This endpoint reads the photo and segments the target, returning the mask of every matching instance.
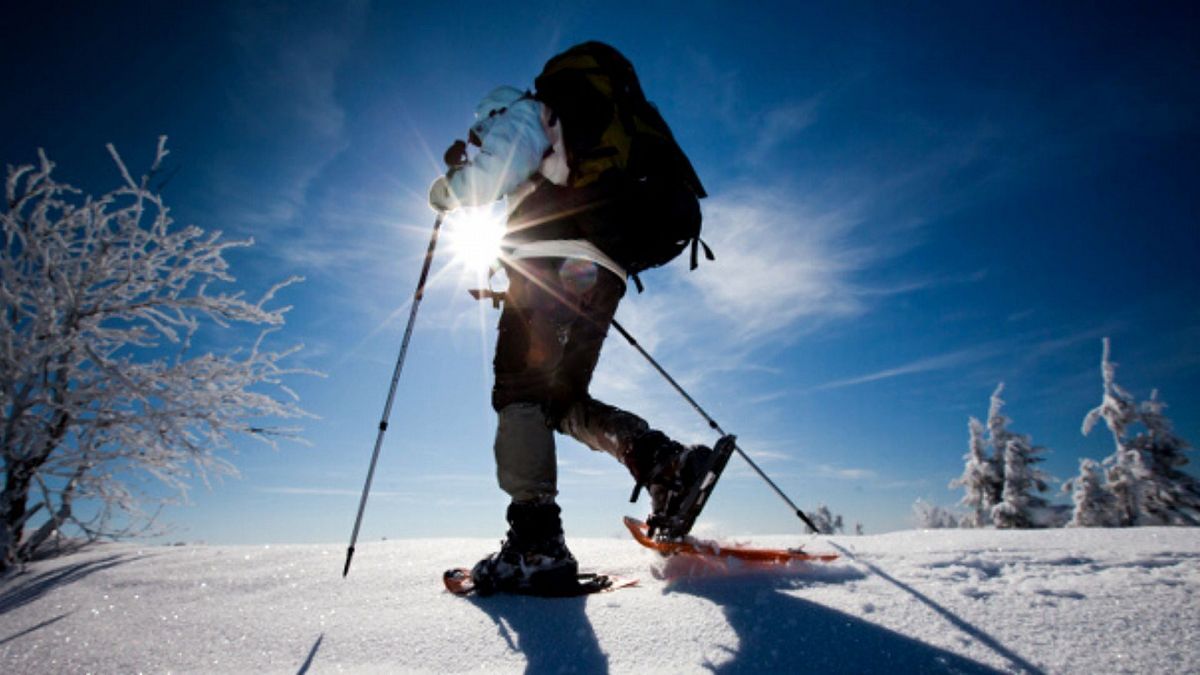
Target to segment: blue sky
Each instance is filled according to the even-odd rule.
[[[241,285],[260,291],[293,273],[307,277],[280,299],[294,307],[280,340],[305,344],[295,364],[326,373],[291,383],[317,418],[304,424],[310,445],[287,444],[276,453],[249,442],[234,459],[243,476],[192,490],[190,506],[168,509],[174,539],[216,542],[339,542],[348,537],[432,217],[423,200],[445,146],[466,132],[476,100],[498,83],[528,87],[547,57],[586,38],[609,41],[628,55],[708,187],[705,234],[718,259],[691,273],[683,261],[646,275],[647,293],[627,296],[617,317],[803,508],[824,503],[871,533],[908,527],[915,498],[952,505],[971,415],[985,417],[990,393],[1003,380],[1013,428],[1049,448],[1045,469],[1062,480],[1074,475],[1079,457],[1104,458],[1112,447],[1107,433],[1080,436],[1082,417],[1099,401],[1101,338],[1112,337],[1119,382],[1143,399],[1158,387],[1181,436],[1200,440],[1200,242],[1198,33],[1195,7],[1160,3],[1154,9],[1012,3],[945,5],[753,3],[523,3],[516,9],[489,3],[309,3],[211,3],[156,6],[55,3],[6,20],[1,42],[8,92],[0,104],[0,159],[9,164],[33,161],[40,146],[59,164],[59,177],[98,194],[119,180],[103,145],[114,142],[132,167],[148,166],[158,134],[168,134],[174,175],[164,193],[178,220],[258,242],[230,259]],[[468,299],[469,276],[444,248],[418,322],[363,529],[362,540],[416,536],[501,536],[504,497],[494,485],[488,395],[495,312]],[[615,333],[605,348],[592,393],[637,412],[684,441],[713,441],[702,420]],[[628,505],[629,478],[613,460],[560,441],[561,489],[568,535],[615,535],[624,513],[643,515],[647,507]],[[736,459],[702,520],[710,531],[736,534],[800,531],[783,504]]]

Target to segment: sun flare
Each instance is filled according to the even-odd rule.
[[[505,216],[504,209],[493,206],[461,208],[450,216],[447,225],[447,238],[455,260],[462,264],[467,271],[478,273],[486,273],[488,269],[500,256],[500,244],[505,232]]]

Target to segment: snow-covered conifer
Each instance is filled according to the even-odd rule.
[[[835,534],[844,530],[844,521],[841,515],[834,515],[826,505],[822,504],[810,513],[810,518],[817,529],[817,533],[824,534]]]
[[[1003,488],[1005,458],[1004,456],[1009,440],[1015,436],[1007,427],[1011,420],[1002,412],[1005,401],[1001,397],[1005,387],[1004,383],[1000,381],[990,397],[989,402],[989,410],[986,424],[987,430],[987,444],[991,449],[989,460],[992,466],[991,475],[992,482],[987,486],[989,501],[993,506],[1001,501]]]
[[[1105,486],[1114,498],[1114,509],[1118,526],[1133,526],[1138,524],[1140,510],[1140,493],[1136,474],[1137,456],[1126,444],[1127,431],[1137,420],[1137,408],[1135,398],[1115,383],[1115,365],[1110,359],[1111,345],[1108,338],[1103,338],[1102,369],[1103,392],[1101,404],[1087,414],[1082,425],[1082,433],[1088,436],[1098,421],[1103,420],[1113,436],[1115,446],[1114,453],[1104,460],[1106,482]]]
[[[972,416],[969,420],[969,451],[964,457],[965,463],[963,474],[950,483],[950,488],[962,487],[965,493],[959,504],[970,509],[970,513],[962,519],[962,525],[970,527],[983,527],[990,522],[990,513],[993,506],[999,501],[996,486],[1002,482],[997,474],[996,465],[987,454],[983,423]]]
[[[175,227],[162,200],[148,185],[167,153],[162,137],[151,174],[135,182],[111,144],[109,148],[123,183],[101,198],[86,197],[51,176],[54,165],[40,152],[38,165],[9,167],[0,222],[0,349],[0,456],[4,460],[5,482],[0,498],[0,570],[28,557],[67,525],[88,540],[127,531],[147,494],[135,490],[134,476],[147,475],[179,494],[196,474],[232,472],[234,467],[213,452],[228,447],[234,434],[249,434],[273,444],[273,437],[292,435],[295,430],[269,427],[276,420],[305,415],[281,379],[296,370],[283,367],[284,358],[294,350],[275,351],[267,347],[266,334],[282,326],[287,309],[266,306],[289,280],[270,289],[257,301],[216,289],[233,280],[223,255],[228,249],[250,245],[250,241],[226,241],[195,226]],[[253,328],[246,347],[223,353],[193,353],[209,336],[198,334],[203,325],[231,331],[237,326]],[[46,518],[29,536],[33,515]],[[154,498],[162,500],[163,490],[153,489]]]
[[[1115,499],[1103,483],[1101,466],[1093,460],[1085,458],[1080,460],[1080,472],[1076,477],[1063,483],[1063,492],[1071,492],[1074,505],[1072,517],[1067,526],[1074,527],[1112,527],[1118,524],[1115,508]]]
[[[918,498],[914,503],[912,509],[918,527],[924,529],[938,529],[957,528],[962,526],[962,521],[967,518],[962,519],[947,509]]]
[[[1114,439],[1114,453],[1105,459],[1107,489],[1113,496],[1117,523],[1121,526],[1154,525],[1200,525],[1200,483],[1179,468],[1189,463],[1185,452],[1190,448],[1187,442],[1175,435],[1164,412],[1165,406],[1154,390],[1150,400],[1139,405],[1134,397],[1114,382],[1116,365],[1110,360],[1111,348],[1109,338],[1103,340],[1102,365],[1103,395],[1101,404],[1085,417],[1082,430],[1086,436],[1100,419],[1104,420]]]
[[[1047,491],[1046,474],[1032,467],[1043,459],[1038,456],[1044,449],[1031,444],[1027,436],[1016,436],[1010,438],[1004,453],[1004,485],[1000,502],[992,508],[992,523],[999,528],[1027,528],[1039,526],[1042,522],[1039,514],[1048,504],[1046,500],[1033,493]]]
[[[1110,360],[1111,346],[1109,338],[1103,338],[1102,369],[1103,392],[1101,404],[1088,413],[1082,425],[1082,433],[1087,436],[1099,420],[1103,419],[1113,435],[1118,447],[1122,446],[1127,434],[1127,429],[1138,421],[1137,405],[1134,397],[1114,382],[1116,365]]]
[[[1025,528],[1038,526],[1042,523],[1041,512],[1048,503],[1032,492],[1046,492],[1048,476],[1032,466],[1043,460],[1039,455],[1044,452],[1044,448],[1033,445],[1030,437],[1010,431],[1007,427],[1011,420],[1002,413],[1004,401],[1000,397],[1004,387],[1002,382],[992,394],[988,420],[989,440],[1000,463],[1001,488],[998,501],[992,506],[990,515],[992,523],[999,528]]]
[[[1130,440],[1129,445],[1137,454],[1143,475],[1140,485],[1143,525],[1200,525],[1200,482],[1180,469],[1189,463],[1185,453],[1190,447],[1185,441],[1174,433],[1170,420],[1163,414],[1166,404],[1159,400],[1157,390],[1153,390],[1150,399],[1139,406],[1139,419],[1146,430]]]

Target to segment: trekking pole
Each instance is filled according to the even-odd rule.
[[[411,305],[409,317],[394,370],[380,423],[376,440],[360,501],[348,549],[343,572],[343,579],[347,576],[351,563],[375,469],[388,423],[403,365],[409,345],[418,309],[422,299],[444,215],[439,213],[434,223],[433,230]]]
[[[709,426],[723,436],[729,435],[720,426],[663,368],[632,336],[621,324],[614,319],[611,324],[673,387],[707,422]],[[809,518],[745,452],[735,444],[734,448],[737,452],[749,465],[792,510],[801,521],[814,532],[820,532]]]

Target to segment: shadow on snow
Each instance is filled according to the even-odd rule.
[[[981,629],[971,624],[908,584],[900,581],[870,562],[858,559],[853,552],[831,541],[832,545],[851,559],[865,566],[874,574],[905,592],[940,615],[958,629],[976,640],[1010,662],[1019,670],[1036,675],[1041,675],[1041,670],[1005,646]]]
[[[69,616],[71,612],[68,612],[30,627],[0,640],[0,646],[1,646],[20,637],[30,634],[55,623]]]
[[[8,579],[0,592],[0,614],[4,614],[35,601],[59,586],[66,586],[94,573],[134,560],[137,556],[112,555],[107,557],[77,563],[54,569],[26,578],[24,573]]]
[[[309,670],[320,647],[324,637],[324,633],[321,633],[311,648],[306,659],[302,664],[296,675],[305,675]]]
[[[512,650],[526,656],[526,673],[561,672],[608,672],[608,659],[601,649],[597,636],[586,614],[587,596],[555,599],[551,601],[542,598],[500,594],[484,598],[471,598],[472,602],[495,622],[501,636]]]
[[[730,651],[730,659],[720,664],[706,664],[713,672],[729,673],[792,672],[849,673],[887,672],[993,674],[1003,672],[957,654],[924,643],[850,615],[781,592],[796,587],[794,579],[770,575],[749,575],[729,578],[716,577],[680,579],[670,585],[667,592],[692,595],[712,602],[722,609],[738,640],[738,647]]]

